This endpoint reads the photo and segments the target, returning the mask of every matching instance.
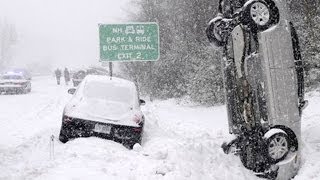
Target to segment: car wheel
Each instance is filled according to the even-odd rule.
[[[211,44],[212,42],[214,45],[219,47],[224,45],[226,44],[223,39],[222,34],[218,27],[221,22],[222,22],[222,18],[218,17],[214,19],[209,23],[208,29],[207,27],[206,32],[208,38]]]
[[[270,161],[274,163],[276,163],[284,159],[287,155],[289,151],[290,147],[289,139],[287,134],[282,132],[278,132],[267,139],[267,155]]]
[[[68,140],[68,137],[61,133],[60,132],[59,139],[62,143],[64,143],[68,142],[69,138]]]
[[[133,146],[137,143],[135,142],[131,142],[124,145],[129,149],[133,149]]]
[[[31,83],[28,89],[28,93],[32,92],[31,91]]]
[[[254,0],[248,4],[244,7],[244,12],[242,20],[243,24],[247,25],[248,24],[254,30],[258,31],[262,31],[267,29],[271,26],[279,22],[279,10],[276,6],[273,0]]]
[[[27,94],[29,91],[30,90],[26,88],[24,89],[23,90],[23,94]]]
[[[123,145],[129,149],[133,149],[133,146],[137,143],[141,145],[142,137],[141,135],[138,136],[129,140],[125,140],[123,143]]]
[[[17,94],[26,94],[27,93],[27,89],[26,88],[22,88],[20,89],[19,89]]]

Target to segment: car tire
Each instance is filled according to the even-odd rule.
[[[23,89],[22,92],[23,94],[27,94],[29,91],[29,89],[27,88]]]
[[[28,93],[32,92],[31,91],[31,83],[28,89]]]
[[[210,40],[208,41],[218,47],[224,46],[227,43],[223,41],[223,37],[221,35],[218,31],[218,29],[217,27],[220,22],[221,24],[222,18],[218,17],[214,19],[209,23],[209,25],[206,30],[207,38]]]
[[[129,149],[133,149],[133,146],[137,143],[141,145],[142,137],[142,135],[140,135],[136,137],[129,140],[124,141],[123,144],[123,145]]]
[[[242,16],[242,20],[241,20],[244,25],[248,25],[254,30],[258,32],[263,31],[267,29],[273,25],[278,23],[280,15],[279,14],[279,10],[276,6],[275,2],[272,0],[253,0],[244,7],[244,12]]]
[[[137,142],[129,142],[131,143],[126,143],[128,144],[124,145],[128,147],[128,149],[133,149],[133,148],[136,143]]]
[[[18,90],[18,94],[27,94],[27,89],[26,88],[22,88]]]
[[[60,132],[59,139],[62,143],[64,143],[68,142],[69,138],[68,140],[68,137],[61,133]]]
[[[266,139],[267,154],[266,152],[268,158],[271,163],[276,163],[282,160],[286,157],[289,152],[290,148],[290,143],[289,138],[287,134],[283,132],[279,132]]]

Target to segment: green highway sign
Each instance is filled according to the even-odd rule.
[[[130,61],[156,61],[160,58],[159,37],[159,28],[157,23],[130,23],[126,24],[100,24],[99,27],[100,53],[100,61],[103,62]]]

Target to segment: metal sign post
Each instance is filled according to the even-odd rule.
[[[113,71],[113,66],[112,62],[109,62],[109,69],[110,79],[112,79]]]
[[[53,160],[54,158],[54,137],[55,139],[54,135],[52,135],[50,136],[49,149],[49,156],[50,160]]]

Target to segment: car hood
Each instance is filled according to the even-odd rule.
[[[136,114],[141,114],[141,111],[132,109],[128,104],[121,103],[117,102],[113,102],[95,99],[88,99],[84,100],[83,98],[78,101],[72,101],[66,106],[64,114],[69,117],[100,122],[107,123],[122,125],[130,126],[134,126],[138,127],[138,125],[132,120]]]

